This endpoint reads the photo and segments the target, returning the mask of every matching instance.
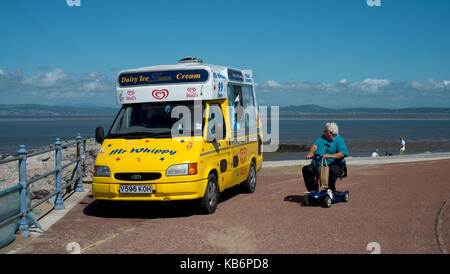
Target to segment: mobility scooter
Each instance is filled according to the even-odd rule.
[[[318,203],[323,205],[325,207],[331,207],[332,203],[341,202],[349,202],[349,191],[335,191],[334,193],[329,189],[323,188],[319,178],[318,171],[319,167],[321,164],[322,157],[319,154],[314,155],[312,162],[313,161],[317,162],[316,166],[317,168],[315,173],[314,171],[314,176],[315,184],[318,184],[318,190],[313,191],[309,192],[305,192],[303,202],[304,206],[308,206],[314,203]],[[344,162],[338,176],[339,179],[344,179],[347,175],[347,168],[345,162]]]

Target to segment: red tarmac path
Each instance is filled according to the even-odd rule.
[[[303,180],[300,176],[300,167],[276,168],[265,168],[259,173],[256,191],[252,194],[242,194],[236,189],[225,191],[215,213],[211,215],[199,215],[186,203],[127,204],[115,213],[104,215],[99,211],[90,193],[66,215],[49,229],[51,233],[28,239],[18,253],[67,253],[67,245],[72,242],[79,243],[81,253],[160,253],[164,254],[197,253],[251,253],[281,254],[292,253],[356,253],[369,254],[368,244],[374,242],[379,245],[381,253],[398,253],[431,254],[448,253],[450,249],[450,182],[448,174],[450,170],[450,160],[433,161],[357,167],[349,166],[349,177],[337,182],[337,190],[350,190],[350,203],[337,203],[328,208],[317,206],[307,207],[301,206],[305,189]]]

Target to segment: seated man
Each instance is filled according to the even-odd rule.
[[[315,141],[305,159],[310,159],[316,154],[318,154],[326,160],[329,167],[329,189],[334,192],[336,191],[335,184],[345,160],[344,158],[348,156],[348,151],[344,139],[339,134],[337,123],[327,123],[324,130],[324,134]],[[318,176],[318,168],[321,163],[316,163],[314,160],[313,163],[303,167],[302,171],[306,187],[308,191],[318,190],[318,185],[314,183],[314,175]]]

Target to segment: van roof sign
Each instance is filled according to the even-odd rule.
[[[242,72],[237,70],[232,69],[228,69],[228,77],[230,81],[240,82],[244,82],[244,77]]]
[[[118,83],[120,87],[144,86],[153,85],[169,84],[190,83],[200,83],[208,81],[209,74],[207,70],[203,69],[192,69],[190,70],[169,70],[155,71],[133,72],[125,72],[120,74],[118,78]]]
[[[166,65],[150,66],[120,71],[117,76],[116,89],[116,98],[118,104],[123,104],[146,103],[168,101],[205,100],[211,100],[226,99],[228,96],[227,85],[231,84],[254,85],[253,74],[251,70],[243,70],[216,65],[198,63],[195,57],[190,57],[175,65]]]

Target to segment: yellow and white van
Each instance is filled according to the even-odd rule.
[[[201,208],[208,213],[213,213],[217,206],[220,192],[241,183],[246,192],[253,192],[256,186],[257,172],[262,167],[262,137],[261,122],[259,118],[252,71],[205,64],[199,58],[189,57],[181,60],[175,65],[155,66],[123,71],[118,74],[116,94],[118,103],[122,106],[106,136],[102,128],[96,128],[96,141],[102,144],[96,160],[92,187],[94,198],[100,203],[104,201],[165,201],[198,199]]]

